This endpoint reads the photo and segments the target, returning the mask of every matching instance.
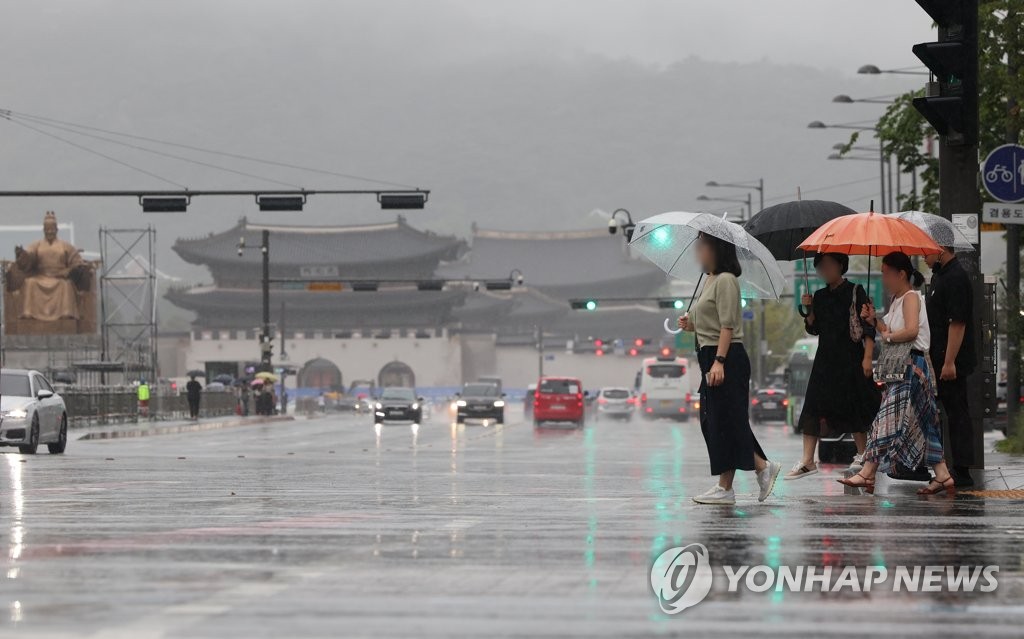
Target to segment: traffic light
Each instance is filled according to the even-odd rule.
[[[659,308],[673,309],[677,310],[681,310],[685,308],[685,301],[681,299],[659,299],[658,304]]]
[[[628,350],[630,356],[636,356],[640,353],[639,352],[638,348],[634,347]]]
[[[645,344],[646,343],[644,339],[642,338],[636,338],[634,341],[634,346],[638,348],[642,348]]]
[[[978,0],[916,0],[938,26],[938,41],[916,44],[911,50],[928,68],[934,78],[926,86],[924,96],[912,99],[914,106],[946,141],[950,145],[973,145],[977,143],[978,111]]]
[[[598,302],[594,299],[570,299],[570,307],[574,310],[584,310],[593,311],[598,308]]]
[[[605,342],[601,339],[594,339],[593,342],[594,346],[599,349],[603,348]]]
[[[672,349],[668,346],[663,346],[660,350],[660,358],[667,359],[672,358],[673,354]]]

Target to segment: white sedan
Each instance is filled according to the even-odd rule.
[[[35,454],[40,444],[46,444],[50,454],[60,454],[65,451],[67,440],[67,414],[64,402],[43,375],[36,370],[4,369],[0,373],[0,446],[17,446],[22,454]]]

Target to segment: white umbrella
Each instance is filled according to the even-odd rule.
[[[892,216],[910,222],[922,230],[941,247],[950,247],[961,250],[974,250],[974,245],[951,221],[938,215],[919,211],[906,211],[889,214]]]
[[[707,213],[667,212],[642,220],[636,225],[630,245],[671,276],[688,281],[701,281],[703,271],[692,255],[692,247],[701,233],[719,238],[735,245],[737,254],[743,273],[740,279],[741,294],[744,298],[765,299],[779,299],[785,287],[785,277],[769,250],[739,225]]]
[[[778,299],[784,290],[785,277],[769,250],[739,225],[707,213],[667,212],[642,220],[636,225],[630,245],[670,275],[683,280],[697,282],[690,304],[696,296],[704,272],[691,253],[698,236],[703,233],[727,241],[735,246],[738,260],[742,269],[740,280],[742,298]],[[672,329],[667,318],[664,329],[670,333],[679,333],[677,329]]]

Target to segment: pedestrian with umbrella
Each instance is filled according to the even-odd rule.
[[[951,472],[957,487],[969,487],[974,485],[969,468],[974,459],[973,428],[969,412],[966,378],[972,373],[976,364],[973,324],[973,294],[970,278],[957,257],[956,251],[973,251],[974,247],[971,241],[948,220],[937,215],[916,211],[894,213],[893,216],[910,222],[928,234],[940,247],[941,253],[925,255],[925,260],[932,272],[926,303],[931,340],[930,359],[937,378],[938,399],[947,419],[949,439],[945,447],[952,467]]]
[[[680,329],[695,332],[698,346],[698,361],[702,375],[700,390],[700,414],[701,428],[708,451],[712,475],[719,477],[717,485],[692,499],[699,504],[735,505],[733,482],[736,470],[755,471],[759,488],[758,501],[764,501],[772,492],[782,465],[770,461],[751,430],[748,413],[751,364],[742,342],[741,296],[745,291],[756,297],[778,298],[784,288],[784,276],[767,249],[736,225],[708,214],[676,212],[658,215],[638,223],[630,244],[670,274],[687,279],[697,270],[696,281],[706,280],[703,289],[678,322]]]
[[[194,420],[198,420],[202,388],[202,384],[196,380],[198,375],[192,374],[197,371],[190,371],[190,380],[186,385],[186,394],[189,407],[190,419]]]
[[[952,482],[943,460],[941,438],[931,367],[927,354],[930,343],[926,311],[921,295],[915,290],[924,280],[914,268],[907,254],[923,255],[936,254],[941,251],[932,239],[911,223],[889,216],[868,212],[838,218],[824,225],[804,241],[802,249],[872,256],[883,253],[882,283],[891,300],[884,318],[877,318],[872,302],[863,306],[861,316],[884,341],[874,378],[885,384],[880,407],[873,421],[863,457],[863,467],[857,474],[839,479],[840,483],[873,493],[876,473],[879,468],[884,472],[895,467],[915,468],[923,462],[934,467],[936,480],[918,493],[933,494],[952,488]]]
[[[818,344],[800,412],[795,425],[803,437],[802,457],[785,476],[784,480],[794,480],[815,474],[819,471],[815,459],[819,440],[823,436],[852,432],[858,453],[850,469],[859,470],[869,427],[879,407],[880,395],[871,378],[874,331],[859,315],[868,299],[865,290],[844,277],[849,268],[849,257],[842,253],[819,253],[800,248],[802,241],[823,225],[837,218],[856,213],[853,209],[835,202],[818,200],[800,200],[775,205],[760,212],[745,224],[745,229],[768,248],[776,259],[782,261],[802,260],[804,268],[804,293],[800,297],[800,310],[806,332],[819,338]],[[827,284],[812,295],[809,290],[806,262],[811,255],[816,273]]]

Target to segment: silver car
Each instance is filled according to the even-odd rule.
[[[628,389],[619,387],[607,387],[601,389],[597,395],[595,419],[607,417],[623,420],[630,420],[634,414],[635,404],[635,399],[632,392]]]
[[[67,413],[63,399],[58,395],[45,377],[36,370],[4,369],[0,373],[0,446],[17,446],[22,454],[35,454],[40,444],[46,444],[50,454],[60,454],[65,451],[67,440]]]

